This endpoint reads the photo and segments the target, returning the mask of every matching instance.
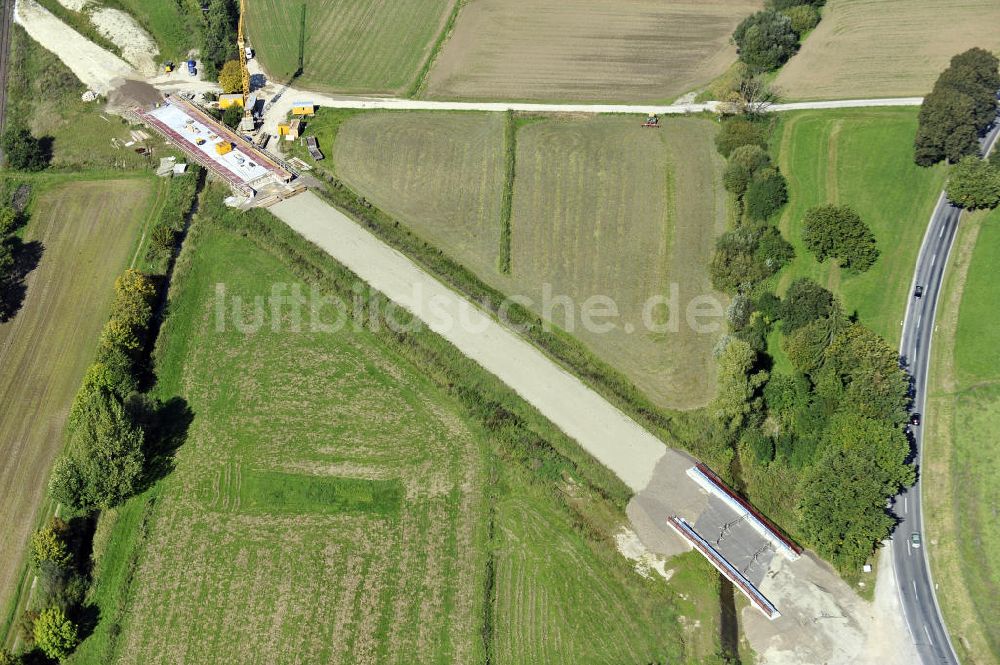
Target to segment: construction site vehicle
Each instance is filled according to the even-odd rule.
[[[206,139],[202,138],[198,138],[197,140],[196,138],[196,144],[200,146],[205,144],[206,143]]]
[[[187,61],[188,72],[190,76],[197,76],[197,65],[196,61],[192,59]]]
[[[168,61],[164,63],[164,69],[165,73],[172,73],[174,70],[175,66],[173,61]]]
[[[647,118],[646,122],[641,126],[649,128],[659,128],[659,117],[655,114],[650,113]]]
[[[216,144],[215,148],[218,155],[225,155],[231,152],[234,147],[232,143],[228,141],[222,141]]]
[[[252,60],[254,57],[254,52],[251,46],[246,46],[245,45],[244,50],[246,57],[247,60]]]
[[[315,115],[316,109],[316,104],[309,102],[294,102],[291,113],[294,115],[305,116],[310,116]]]

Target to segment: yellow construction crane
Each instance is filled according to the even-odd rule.
[[[255,128],[255,122],[253,116],[253,109],[250,103],[250,74],[248,68],[248,59],[245,36],[245,26],[246,0],[240,0],[240,12],[238,26],[238,45],[241,69],[244,115],[240,127],[241,131],[252,132]]]

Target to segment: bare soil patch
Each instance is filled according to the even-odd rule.
[[[789,99],[824,99],[909,96],[927,94],[951,57],[975,45],[993,51],[1000,50],[1000,4],[993,0],[829,0],[824,8],[822,22],[807,38],[800,52],[788,62],[777,78],[776,85]]]
[[[428,78],[427,95],[433,98],[617,101],[648,102],[672,99],[720,75],[736,58],[735,50],[729,43],[729,36],[738,23],[762,4],[756,0],[634,0],[610,3],[605,0],[473,0],[461,10],[455,30],[439,56]]]

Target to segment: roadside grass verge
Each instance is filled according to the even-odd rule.
[[[1000,534],[995,515],[1000,498],[1000,451],[994,434],[1000,425],[1000,359],[995,345],[999,343],[994,282],[995,265],[1000,259],[1000,212],[964,215],[953,250],[942,295],[932,359],[923,460],[925,536],[939,602],[956,651],[963,662],[1000,663],[1000,641],[990,628],[992,618],[999,612],[1000,568],[989,553],[1000,546]]]

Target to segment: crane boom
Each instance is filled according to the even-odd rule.
[[[241,125],[242,131],[252,131],[255,127],[253,116],[253,110],[250,105],[250,76],[248,68],[248,60],[246,51],[245,26],[246,0],[240,0],[240,12],[239,16],[237,42],[238,46],[241,70],[244,116]]]

